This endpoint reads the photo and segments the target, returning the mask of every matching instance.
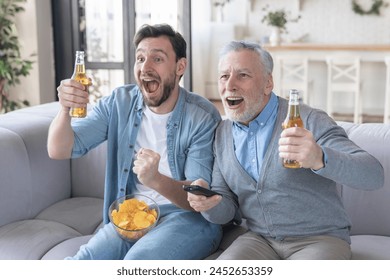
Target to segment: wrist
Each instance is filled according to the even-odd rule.
[[[71,108],[69,107],[61,106],[61,113],[64,113],[69,114]]]
[[[158,173],[155,173],[151,176],[145,177],[143,178],[139,177],[140,183],[151,188],[157,191],[159,191],[159,190],[163,184],[163,176],[161,173],[157,172]]]
[[[322,148],[321,147],[320,152],[321,154],[319,158],[321,158],[321,160],[316,164],[315,165],[312,169],[313,171],[317,171],[325,167],[327,162],[327,156],[325,152],[324,152]]]
[[[324,163],[322,162],[316,165],[312,168],[314,170],[312,171],[317,171],[323,168],[324,167],[325,167]]]

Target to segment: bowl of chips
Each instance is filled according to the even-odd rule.
[[[160,216],[160,211],[159,207],[154,200],[144,195],[138,194],[134,194],[121,197],[115,200],[109,207],[109,218],[119,236],[128,241],[135,242],[150,231],[150,230],[156,226]]]

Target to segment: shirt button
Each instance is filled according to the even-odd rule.
[[[124,170],[124,172],[128,173],[126,172],[130,171],[126,168]]]
[[[130,144],[129,147],[131,149],[135,148],[134,147],[134,145]]]
[[[124,189],[122,188],[119,190],[122,192],[124,192]]]
[[[259,189],[258,191],[257,189],[257,193],[261,194],[262,192],[263,191]]]

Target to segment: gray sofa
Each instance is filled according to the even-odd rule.
[[[81,244],[85,243],[102,224],[103,187],[105,164],[105,154],[106,146],[102,144],[83,158],[71,160],[50,160],[47,154],[46,143],[49,124],[58,110],[59,104],[55,102],[31,107],[5,114],[0,116],[0,259],[61,259],[75,253]],[[390,174],[390,125],[340,123],[346,130],[352,140],[378,158],[384,167],[386,175],[384,188],[373,192],[359,191],[342,186],[341,192],[345,205],[353,223],[352,236],[353,259],[390,259]],[[218,251],[208,258],[213,260],[239,234],[246,230],[241,227],[231,227],[225,227],[225,235]]]

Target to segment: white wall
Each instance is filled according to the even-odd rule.
[[[55,100],[55,84],[54,57],[51,14],[51,0],[28,0],[24,5],[25,11],[17,14],[16,25],[21,45],[21,49],[22,57],[30,59],[30,54],[37,54],[31,58],[34,62],[30,75],[26,77],[21,77],[21,84],[11,89],[10,93],[12,99],[19,100],[28,100],[31,105],[35,105],[53,101]]]
[[[235,16],[238,10],[243,9],[243,4],[247,2],[252,4],[246,21],[247,36],[259,40],[264,36],[268,36],[271,30],[265,23],[260,22],[265,13],[262,9],[268,4],[270,10],[283,8],[290,13],[292,18],[296,17],[299,14],[302,18],[296,23],[292,22],[287,25],[289,33],[282,35],[286,41],[295,40],[306,34],[305,41],[316,43],[359,44],[390,44],[390,6],[381,9],[381,16],[368,15],[362,16],[353,12],[352,7],[351,0],[232,0],[225,7],[225,20],[231,22],[242,25],[244,20]],[[370,9],[373,0],[357,0],[363,9]]]
[[[286,41],[294,40],[306,34],[305,41],[316,43],[375,44],[390,44],[390,6],[382,9],[382,16],[361,16],[352,12],[351,0],[231,0],[224,8],[224,21],[230,25],[235,24],[237,39],[251,38],[259,41],[264,36],[268,36],[271,29],[260,21],[264,13],[261,9],[269,3],[270,8],[285,8],[290,11],[293,17],[299,13],[302,17],[298,23],[292,23],[288,25],[289,33],[283,35]],[[19,15],[17,21],[17,26],[22,45],[22,54],[26,57],[32,53],[37,53],[31,74],[26,78],[21,77],[22,85],[13,89],[11,94],[19,99],[28,99],[32,105],[53,101],[56,93],[55,89],[53,47],[51,12],[51,0],[28,0],[25,6],[26,10]],[[207,96],[204,82],[211,71],[216,71],[216,66],[209,63],[211,54],[216,56],[216,52],[210,54],[210,32],[209,23],[216,19],[215,10],[211,4],[212,0],[197,0],[192,2],[193,52],[193,88],[195,92]],[[357,0],[364,9],[371,6],[372,0]]]
[[[233,25],[239,28],[242,32],[236,32],[236,39],[245,39],[262,42],[263,37],[269,36],[271,28],[261,21],[265,13],[262,9],[268,5],[270,11],[283,8],[294,18],[300,15],[301,19],[297,22],[291,22],[287,24],[288,33],[282,35],[284,42],[292,42],[296,41],[320,44],[390,44],[390,6],[382,8],[380,16],[370,15],[358,15],[352,9],[351,0],[232,0],[224,6],[224,24]],[[215,9],[211,4],[212,0],[193,1],[193,33],[194,75],[194,90],[207,97],[212,98],[218,97],[216,82],[214,80],[213,90],[210,90],[210,80],[206,86],[205,82],[210,76],[210,71],[218,72],[216,63],[212,64],[211,54],[215,55],[219,52],[213,49],[215,40],[219,42],[231,40],[228,35],[231,31],[214,33],[212,37],[208,35],[213,29],[204,26],[212,26],[212,22],[216,20]],[[364,62],[362,74],[364,80],[362,84],[363,98],[367,111],[376,112],[383,106],[385,86],[385,68],[384,61],[377,63]],[[322,109],[326,108],[326,79],[327,75],[325,63],[311,62],[310,68],[311,92],[314,96],[314,106]],[[357,0],[363,9],[370,9],[372,0]],[[209,13],[203,13],[207,7]],[[198,44],[201,37],[202,45]],[[197,57],[198,53],[205,54]],[[194,24],[199,22],[201,18],[201,24]],[[203,3],[201,7],[198,1]],[[198,2],[196,8],[194,2]]]

